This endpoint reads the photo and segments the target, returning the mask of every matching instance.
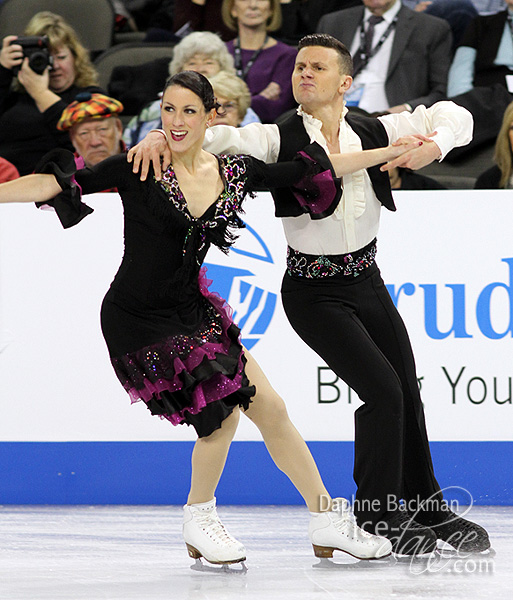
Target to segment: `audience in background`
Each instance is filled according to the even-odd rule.
[[[496,140],[495,147],[494,160],[496,164],[481,174],[478,178],[475,185],[475,189],[513,189],[513,102],[511,102],[504,113],[502,125]]]
[[[472,0],[426,0],[417,4],[414,9],[418,12],[423,12],[443,19],[447,21],[451,29],[453,37],[453,41],[451,50],[453,55],[459,45],[463,35],[471,21],[478,16],[478,12]]]
[[[235,77],[233,58],[229,52],[225,44],[218,35],[208,31],[191,33],[174,47],[173,57],[169,64],[169,74],[173,75],[184,70],[190,70],[198,72],[209,78],[221,72],[225,72]],[[160,98],[154,100],[145,106],[138,115],[131,119],[125,129],[123,136],[124,141],[130,147],[137,143],[152,129],[161,128],[160,105]],[[259,121],[258,116],[251,110],[247,114],[244,124],[251,122]]]
[[[31,19],[25,31],[28,36],[48,36],[50,52],[53,59],[52,69],[46,68],[41,75],[31,69],[21,47],[15,43],[18,36],[8,36],[4,38],[0,55],[0,155],[14,164],[21,175],[31,173],[41,157],[53,148],[62,147],[72,150],[72,146],[67,134],[58,131],[56,126],[63,110],[75,97],[79,91],[102,92],[97,85],[97,74],[90,60],[88,52],[81,44],[74,29],[61,17],[49,12],[39,12]]]
[[[123,127],[119,115],[123,110],[123,105],[115,99],[98,93],[80,92],[74,101],[65,108],[57,125],[57,129],[61,131],[68,131],[74,148],[76,157],[82,157],[86,167],[92,167],[107,158],[126,151],[126,147],[122,139]]]
[[[349,109],[371,115],[413,109],[420,104],[428,105],[447,97],[470,110],[475,118],[474,140],[467,146],[451,153],[446,162],[457,164],[482,148],[490,148],[496,139],[495,166],[483,173],[476,185],[505,186],[498,146],[500,138],[508,135],[500,121],[513,96],[513,84],[507,81],[513,77],[513,42],[508,22],[509,6],[513,16],[513,0],[327,0],[113,0],[117,15],[122,15],[131,31],[139,30],[146,41],[171,42],[172,61],[155,60],[154,79],[185,70],[195,70],[210,78],[225,111],[215,121],[243,125],[254,121],[273,122],[295,106],[290,83],[299,38],[315,31],[330,33],[348,45],[354,57],[356,69],[352,93],[347,95]],[[74,148],[82,156],[106,153],[136,144],[151,129],[160,127],[160,101],[149,88],[136,105],[128,101],[124,113],[135,114],[121,135],[122,122],[114,112],[107,120],[114,142],[107,150],[106,126],[88,133],[88,120],[69,126],[69,137],[63,127],[56,127],[65,106],[88,100],[74,100],[82,90],[95,97],[102,92],[87,50],[80,43],[75,32],[60,16],[45,12],[36,14],[27,27],[24,35],[48,35],[55,68],[39,74],[29,69],[15,35],[4,38],[0,58],[0,172],[23,175],[32,171],[41,156],[54,147]],[[421,181],[421,174],[399,169],[391,178],[394,189],[444,189],[433,180]],[[374,53],[362,63],[360,50],[370,14],[385,19],[374,26]],[[109,90],[111,102],[130,100],[115,85]],[[85,127],[88,142],[81,150],[77,125]],[[145,84],[142,76],[140,86],[131,85],[132,94]],[[359,28],[364,17],[366,22],[362,36]],[[249,87],[251,106],[246,106]],[[117,69],[135,69],[128,64]]]
[[[369,113],[394,113],[414,109],[419,105],[429,106],[446,98],[447,77],[451,58],[451,31],[447,22],[436,17],[411,10],[401,4],[400,0],[363,0],[363,6],[346,9],[321,17],[317,31],[330,34],[344,43],[351,52],[354,62],[353,85],[346,97],[348,105],[357,107]],[[365,19],[365,30],[362,35],[361,24]],[[374,32],[372,40],[369,35],[372,27]]]
[[[272,123],[282,114],[296,105],[292,94],[291,77],[295,62],[296,49],[271,37],[269,33],[279,29],[282,21],[280,4],[279,0],[223,0],[222,15],[227,26],[237,32],[237,38],[227,43],[228,49],[233,56],[237,75],[246,81],[252,96],[252,107],[263,123]]]
[[[174,48],[173,53],[173,57],[169,65],[169,74],[172,75],[185,70],[193,70],[202,74],[208,77],[213,75],[222,70],[235,73],[233,58],[227,50],[226,46],[219,36],[209,31],[201,31],[191,33],[178,43]]]
[[[502,117],[508,105],[513,99],[513,84],[507,80],[513,80],[513,54],[512,31],[508,16],[513,8],[513,0],[506,0],[510,9],[491,15],[480,15],[471,21],[456,52],[449,72],[448,87],[448,96],[456,103],[470,110],[475,120],[473,141],[463,150],[458,149],[450,160],[459,159],[470,156],[476,149],[485,145],[493,145],[501,127]]]
[[[226,124],[236,127],[245,125],[253,122],[259,122],[258,118],[254,112],[250,107],[251,99],[251,95],[247,84],[240,78],[235,75],[225,71],[221,71],[209,79],[211,83],[218,103],[221,104],[221,110],[216,115],[212,125]]]
[[[508,9],[495,14],[476,17],[469,25],[456,52],[449,72],[448,89],[449,98],[470,91],[473,87],[484,86],[490,86],[498,83],[508,88],[506,77],[513,76],[513,49],[511,25],[508,19],[509,9],[513,10],[513,0],[506,0]]]

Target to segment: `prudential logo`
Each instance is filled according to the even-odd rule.
[[[278,294],[271,290],[272,275],[281,267],[276,266],[268,246],[256,230],[246,223],[246,228],[234,247],[230,251],[229,255],[225,257],[222,253],[217,252],[208,255],[208,261],[204,263],[208,270],[207,277],[213,281],[209,289],[216,292],[227,301],[234,311],[233,320],[241,330],[241,337],[243,345],[249,350],[259,341],[269,327],[275,311]]]

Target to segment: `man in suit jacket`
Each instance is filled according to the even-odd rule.
[[[421,104],[429,106],[446,97],[447,79],[452,56],[451,51],[452,36],[449,25],[445,20],[419,12],[415,12],[402,5],[400,0],[363,0],[363,6],[346,9],[325,15],[319,21],[317,32],[328,33],[344,43],[358,62],[357,56],[371,16],[382,17],[384,21],[375,25],[372,49],[367,63],[364,57],[362,70],[354,78],[353,93],[347,97],[348,105],[356,106],[370,113],[395,112],[414,109]],[[361,32],[362,23],[365,23],[363,36]]]

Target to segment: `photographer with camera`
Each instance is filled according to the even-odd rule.
[[[82,46],[74,29],[61,17],[50,12],[45,11],[36,14],[30,21],[25,31],[26,37],[6,36],[3,40],[0,56],[0,155],[15,165],[21,175],[31,173],[42,156],[50,150],[57,147],[73,150],[69,137],[66,132],[58,131],[57,125],[63,110],[82,91],[103,93],[97,84],[98,78],[90,59],[88,50]]]

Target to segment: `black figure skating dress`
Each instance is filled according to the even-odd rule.
[[[214,244],[226,251],[235,239],[234,231],[244,225],[239,216],[245,196],[253,189],[300,182],[298,189],[307,189],[311,197],[315,179],[331,178],[332,173],[303,154],[293,162],[268,165],[247,156],[217,156],[224,191],[199,219],[191,216],[171,165],[159,183],[152,178],[142,183],[124,155],[115,156],[90,169],[75,171],[70,152],[54,151],[45,157],[37,170],[55,174],[65,191],[52,202],[64,226],[72,226],[92,210],[79,200],[79,190],[86,194],[116,187],[121,197],[124,211],[124,254],[122,263],[102,303],[101,326],[115,372],[133,402],[143,400],[151,412],[176,424],[186,423],[194,426],[200,437],[207,436],[217,429],[235,406],[248,407],[255,392],[244,372],[245,359],[238,328],[231,319],[229,307],[217,294],[210,293],[202,264],[210,245]]]

